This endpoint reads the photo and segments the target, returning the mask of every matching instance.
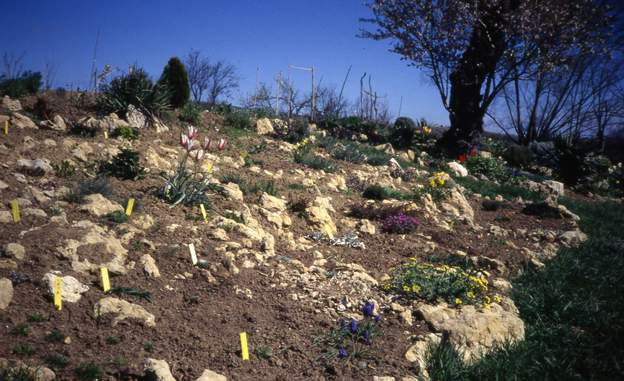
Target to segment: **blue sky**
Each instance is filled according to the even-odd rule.
[[[304,66],[314,65],[324,84],[340,85],[349,66],[354,65],[345,91],[350,98],[355,98],[359,90],[359,76],[366,72],[372,74],[373,84],[378,93],[387,95],[392,113],[396,115],[403,96],[402,114],[416,118],[424,117],[431,121],[448,124],[448,117],[440,102],[438,94],[418,69],[410,67],[395,54],[388,52],[388,43],[357,38],[360,28],[367,27],[358,20],[371,14],[361,0],[274,0],[137,1],[62,0],[50,1],[6,0],[1,8],[0,23],[6,32],[0,33],[0,52],[19,54],[25,51],[24,65],[27,69],[42,70],[46,60],[54,63],[56,70],[55,86],[85,87],[88,83],[94,44],[99,29],[100,33],[97,61],[98,67],[107,64],[124,69],[136,62],[154,76],[159,76],[168,58],[174,56],[184,57],[192,47],[213,59],[225,59],[236,66],[242,79],[240,88],[231,101],[236,104],[240,97],[254,89],[257,65],[261,81],[272,82],[279,71],[286,72],[289,64]],[[299,72],[294,76],[295,84],[308,89],[309,81],[305,73]]]

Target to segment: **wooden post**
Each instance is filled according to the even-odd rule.
[[[275,113],[278,118],[279,116],[279,107],[281,92],[281,80],[282,74],[281,70],[278,74],[277,83],[277,93],[276,100]]]
[[[312,66],[311,69],[312,89],[311,109],[311,121],[315,121],[316,100],[315,92],[314,75],[314,66]]]

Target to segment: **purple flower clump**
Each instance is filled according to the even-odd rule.
[[[405,214],[401,212],[400,213],[388,216],[383,220],[382,225],[382,230],[388,233],[405,234],[414,231],[419,226],[420,222],[417,218]]]

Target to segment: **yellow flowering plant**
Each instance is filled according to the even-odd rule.
[[[408,263],[396,268],[393,272],[390,280],[383,284],[382,288],[388,292],[397,293],[408,299],[418,299],[430,302],[436,302],[439,298],[447,301],[450,305],[459,306],[465,304],[470,304],[480,306],[486,309],[490,307],[492,300],[488,281],[484,274],[478,271],[465,270],[460,267],[440,264],[421,263],[414,259]],[[492,296],[495,303],[500,301],[499,296]]]

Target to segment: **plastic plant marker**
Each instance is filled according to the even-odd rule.
[[[100,270],[101,274],[102,288],[105,293],[106,293],[111,290],[110,289],[110,282],[108,270],[106,267],[101,267]]]
[[[212,162],[208,162],[206,166],[207,170],[207,171],[209,174],[212,173],[213,168],[213,164]]]
[[[207,215],[206,210],[203,203],[201,204],[200,205],[200,210],[202,215],[205,222],[207,222]]]
[[[104,131],[104,135],[105,139],[108,139],[108,131]]]
[[[11,201],[11,207],[12,215],[14,223],[18,223],[20,220],[20,216],[19,203],[17,199],[15,199]]]
[[[130,216],[132,213],[134,205],[135,199],[133,198],[129,198],[128,201],[125,213],[128,216]]]
[[[58,311],[62,310],[62,277],[57,275],[55,278],[54,291],[54,304]]]
[[[195,247],[193,243],[189,244],[189,246],[188,244],[191,257],[192,263],[193,265],[197,265],[198,262],[196,254]]]
[[[241,349],[242,358],[245,362],[249,360],[249,356],[247,338],[246,332],[240,332]]]

